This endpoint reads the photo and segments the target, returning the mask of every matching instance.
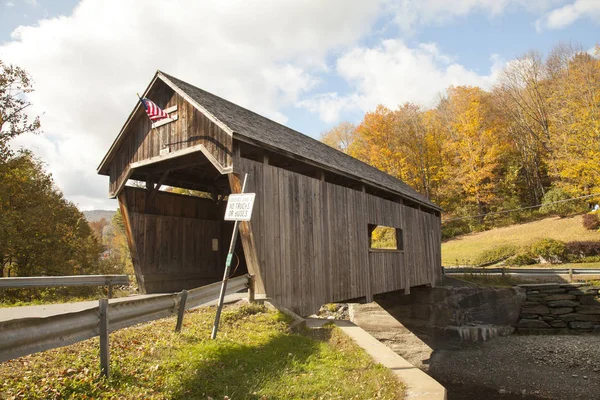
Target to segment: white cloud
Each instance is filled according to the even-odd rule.
[[[341,113],[356,110],[366,111],[374,109],[379,103],[393,109],[406,102],[412,102],[426,106],[432,106],[441,92],[451,85],[470,85],[488,88],[494,83],[504,63],[495,54],[490,58],[491,68],[486,74],[480,74],[452,61],[453,57],[441,53],[435,44],[431,43],[421,45],[416,48],[409,48],[401,40],[384,40],[379,46],[371,48],[356,48],[342,55],[337,61],[337,73],[346,80],[353,92],[345,97],[335,93],[320,94],[297,104],[313,112],[318,111],[322,120],[332,122],[339,120]]]
[[[394,22],[405,32],[413,32],[418,26],[431,25],[438,25],[446,23],[456,18],[464,17],[475,12],[482,12],[493,17],[501,14],[511,7],[522,9],[529,12],[538,12],[543,11],[554,5],[564,2],[564,0],[462,0],[458,1],[440,0],[388,0],[386,4],[388,11],[393,17]]]
[[[21,26],[12,33],[13,41],[0,47],[0,59],[21,66],[33,77],[36,90],[30,98],[35,107],[32,111],[42,115],[43,135],[19,138],[14,144],[32,148],[46,163],[66,197],[87,208],[103,205],[114,207],[114,202],[106,202],[107,179],[96,175],[96,168],[137,100],[134,93],[142,91],[156,70],[160,69],[281,122],[287,121],[280,110],[294,103],[318,83],[317,73],[326,69],[325,57],[332,50],[346,48],[366,34],[377,17],[380,5],[376,2],[337,0],[331,1],[309,0],[290,2],[267,0],[258,2],[236,1],[195,1],[165,2],[161,0],[130,1],[110,0],[83,0],[69,16],[42,20],[35,26]]]
[[[536,28],[539,32],[545,29],[561,29],[572,24],[579,19],[584,18],[589,18],[597,22],[600,22],[600,1],[596,0],[575,0],[575,1],[552,10],[536,21]]]

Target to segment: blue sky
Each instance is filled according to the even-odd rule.
[[[31,97],[35,113],[41,114],[45,134],[17,139],[15,145],[30,148],[43,159],[67,197],[84,209],[114,207],[116,203],[106,200],[107,179],[95,175],[95,169],[135,103],[135,93],[143,90],[157,68],[315,137],[343,120],[358,121],[379,103],[391,107],[409,101],[428,107],[434,106],[436,97],[450,85],[477,85],[490,89],[505,64],[531,49],[547,54],[558,42],[571,42],[589,50],[599,41],[600,1],[596,0],[384,0],[364,2],[359,0],[231,1],[87,0],[0,0],[0,59],[23,67],[33,76],[37,90]]]

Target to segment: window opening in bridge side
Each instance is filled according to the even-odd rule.
[[[369,248],[374,250],[383,251],[387,250],[394,251],[403,251],[403,240],[402,229],[388,226],[370,224],[368,225],[369,233]]]

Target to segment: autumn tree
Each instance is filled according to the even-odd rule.
[[[548,103],[549,90],[547,78],[548,72],[540,54],[536,52],[530,52],[508,64],[499,77],[499,81],[494,90],[495,100],[502,105],[506,119],[511,122],[508,132],[520,155],[522,168],[529,190],[529,196],[528,203],[539,204],[549,184],[548,171],[548,162],[550,139],[550,119]]]
[[[482,214],[490,210],[490,206],[497,201],[497,193],[501,182],[503,165],[502,158],[507,151],[505,139],[501,137],[501,130],[493,124],[489,123],[490,117],[489,96],[481,89],[474,87],[457,87],[448,89],[448,97],[443,106],[445,112],[449,115],[448,120],[449,137],[445,151],[448,162],[445,166],[448,185],[454,186],[447,192],[453,192],[462,199],[462,202],[474,205],[477,213]]]
[[[326,144],[342,152],[347,153],[354,140],[356,129],[356,125],[346,121],[341,123],[329,130],[321,134],[321,141]]]
[[[552,109],[551,116],[552,125],[550,146],[552,151],[550,161],[552,174],[555,179],[555,186],[560,186],[574,195],[590,194],[600,189],[600,47],[596,47],[595,57],[585,52],[576,52],[565,58],[567,62],[562,64],[562,69],[557,71],[553,80],[553,93],[549,100]]]
[[[55,186],[51,176],[45,172],[43,163],[27,151],[13,151],[9,146],[11,140],[21,134],[38,132],[40,125],[38,118],[30,119],[26,112],[30,104],[26,96],[33,91],[31,80],[23,69],[5,64],[0,61],[0,267],[2,276],[17,275],[22,276],[87,274],[96,272],[98,267],[99,244],[82,214],[75,205],[65,199],[60,191]]]

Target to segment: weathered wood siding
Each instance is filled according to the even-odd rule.
[[[149,196],[147,190],[126,187],[119,197],[120,204],[126,209],[126,220],[131,238],[130,249],[139,286],[147,293],[170,292],[202,286],[222,279],[224,259],[233,225],[222,221],[223,207],[215,204],[212,200],[159,192],[151,203],[147,200]],[[219,239],[219,248],[217,252],[212,249],[212,239]],[[239,271],[245,270],[245,264]]]
[[[171,153],[196,145],[203,144],[223,168],[232,167],[232,137],[220,128],[184,99],[161,82],[157,82],[154,89],[148,96],[158,104],[163,105],[165,109],[176,105],[178,110],[171,115],[178,115],[178,120],[152,130],[150,121],[141,106],[138,110],[123,133],[124,141],[120,143],[114,156],[109,165],[109,194],[114,197],[116,191],[128,177],[131,163],[146,160],[160,155],[161,143],[169,146]]]
[[[248,224],[255,246],[258,265],[265,293],[283,305],[303,315],[315,312],[324,303],[347,300],[407,288],[407,279],[412,286],[423,284],[435,284],[434,280],[441,270],[433,239],[439,236],[439,220],[425,212],[352,189],[325,182],[306,176],[246,159],[235,159],[234,171],[249,174],[247,190],[257,193],[252,219]],[[405,251],[369,251],[368,223],[402,228],[405,233]],[[409,221],[402,213],[408,214]],[[421,255],[424,251],[432,254]]]

